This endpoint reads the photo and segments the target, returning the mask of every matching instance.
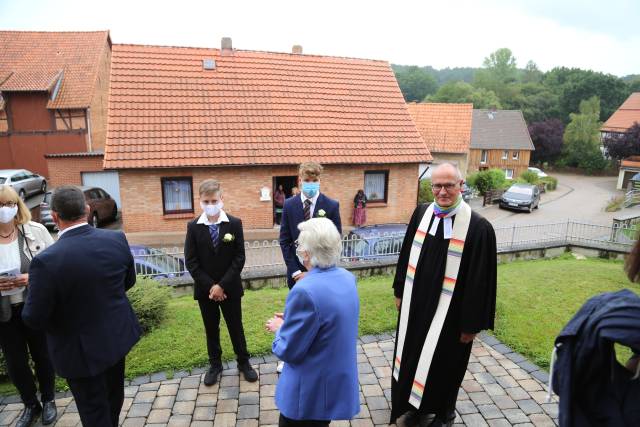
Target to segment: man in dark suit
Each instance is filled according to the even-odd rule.
[[[221,185],[215,180],[209,179],[202,182],[199,189],[201,207],[203,211],[201,216],[188,223],[185,245],[185,263],[194,281],[194,299],[198,301],[206,332],[208,354],[210,362],[210,367],[204,378],[204,385],[214,385],[222,371],[219,323],[221,310],[225,319],[238,364],[238,369],[244,376],[247,381],[253,382],[259,379],[256,371],[251,367],[242,322],[241,298],[244,294],[240,274],[245,262],[244,241],[242,223],[240,219],[227,214],[223,210],[223,199]]]
[[[97,229],[87,225],[88,208],[83,192],[78,187],[64,186],[55,191],[51,202],[52,216],[60,231],[58,241],[51,247],[34,257],[29,268],[30,290],[22,314],[24,322],[31,328],[45,330],[50,354],[56,372],[67,380],[76,402],[82,425],[96,427],[117,426],[124,397],[125,356],[140,338],[141,332],[137,319],[125,292],[135,284],[136,278],[134,263],[127,241],[123,233]]]
[[[315,162],[307,162],[300,165],[299,170],[299,185],[301,189],[301,193],[286,200],[283,208],[279,240],[281,249],[287,268],[287,275],[288,285],[290,289],[294,286],[296,282],[303,278],[307,270],[297,258],[295,243],[299,235],[298,224],[314,217],[326,217],[334,223],[340,234],[342,232],[339,206],[339,202],[329,198],[320,192],[320,176],[323,169],[321,165]]]

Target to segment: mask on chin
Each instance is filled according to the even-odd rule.
[[[203,211],[206,215],[210,217],[214,217],[218,215],[221,211],[223,207],[224,206],[222,201],[220,201],[215,204],[205,204],[201,202],[201,207]]]
[[[18,208],[17,206],[11,207],[4,206],[0,208],[0,223],[6,224],[12,222],[14,219],[18,212]]]
[[[319,193],[320,186],[320,182],[302,182],[302,191],[304,195],[308,198],[312,198],[317,194]]]

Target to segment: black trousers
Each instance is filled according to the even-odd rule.
[[[0,345],[5,357],[8,374],[19,393],[24,404],[31,405],[38,403],[36,386],[33,373],[29,364],[29,353],[34,363],[35,372],[40,388],[42,402],[54,400],[55,376],[54,369],[48,354],[45,332],[32,330],[23,323],[21,315],[23,304],[12,306],[12,318],[7,322],[0,322]]]
[[[206,333],[207,345],[209,360],[212,365],[221,365],[221,360],[222,350],[220,344],[220,311],[222,311],[228,330],[232,344],[235,353],[239,364],[248,363],[249,357],[242,322],[241,298],[228,299],[220,303],[209,299],[206,300],[202,299],[198,301]]]
[[[330,421],[303,420],[293,420],[286,417],[280,414],[279,423],[279,427],[325,427],[330,425]]]
[[[66,379],[74,397],[83,426],[100,427],[118,427],[119,417],[124,399],[124,383],[125,359],[123,358],[114,365],[98,375],[84,378]]]

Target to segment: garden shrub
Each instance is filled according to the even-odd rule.
[[[433,202],[434,198],[431,187],[431,180],[425,179],[420,181],[419,193],[418,200],[419,203],[428,203]]]
[[[138,277],[135,286],[128,291],[127,294],[144,333],[148,332],[160,324],[166,315],[168,303],[172,293],[171,289],[166,285],[161,284],[152,279],[148,278]]]
[[[487,169],[489,170],[480,171],[471,175],[467,179],[467,184],[472,187],[476,188],[481,195],[484,195],[487,191],[509,187],[510,182],[506,179],[504,170],[498,169]]]
[[[556,190],[558,181],[557,178],[551,176],[547,176],[547,177],[540,178],[540,182],[541,182],[545,183],[545,187],[547,191],[551,191]]]
[[[519,180],[520,181],[526,183],[532,184],[533,185],[537,185],[540,180],[537,174],[538,173],[536,173],[532,171],[526,170],[520,175]]]

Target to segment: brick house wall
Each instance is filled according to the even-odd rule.
[[[267,229],[273,227],[273,201],[260,201],[260,189],[265,186],[272,189],[274,176],[297,176],[297,166],[266,166],[226,168],[119,170],[124,232],[175,231],[184,231],[188,220],[200,214],[197,190],[203,179],[214,178],[220,181],[225,195],[225,211],[242,219],[245,229]],[[357,190],[364,187],[364,171],[383,170],[388,171],[387,203],[372,203],[368,205],[367,224],[408,222],[416,205],[417,193],[418,164],[411,164],[377,165],[326,165],[321,180],[321,191],[340,202],[343,225],[350,225],[353,211],[353,199]],[[193,177],[194,213],[163,215],[161,177]]]
[[[531,151],[527,150],[501,149],[492,149],[488,150],[474,149],[470,149],[468,173],[471,174],[476,172],[483,168],[489,169],[496,168],[504,170],[509,169],[513,169],[514,173],[513,177],[514,179],[520,176],[529,166]],[[487,151],[487,159],[486,163],[481,163],[482,151]],[[520,157],[516,160],[513,160],[513,152],[518,152]],[[503,152],[508,150],[508,155],[506,159],[503,159]]]
[[[466,177],[468,168],[468,157],[466,153],[440,153],[431,151],[433,158],[433,165],[446,162],[457,164],[463,177]]]
[[[49,189],[63,185],[82,185],[82,172],[98,172],[102,171],[103,159],[103,155],[97,156],[50,157],[46,159],[48,164],[49,174],[48,181]]]
[[[110,82],[111,52],[111,45],[109,39],[107,39],[103,48],[103,53],[100,59],[92,101],[89,111],[89,119],[91,135],[91,144],[90,151],[104,151],[106,140],[108,113],[108,102]]]

